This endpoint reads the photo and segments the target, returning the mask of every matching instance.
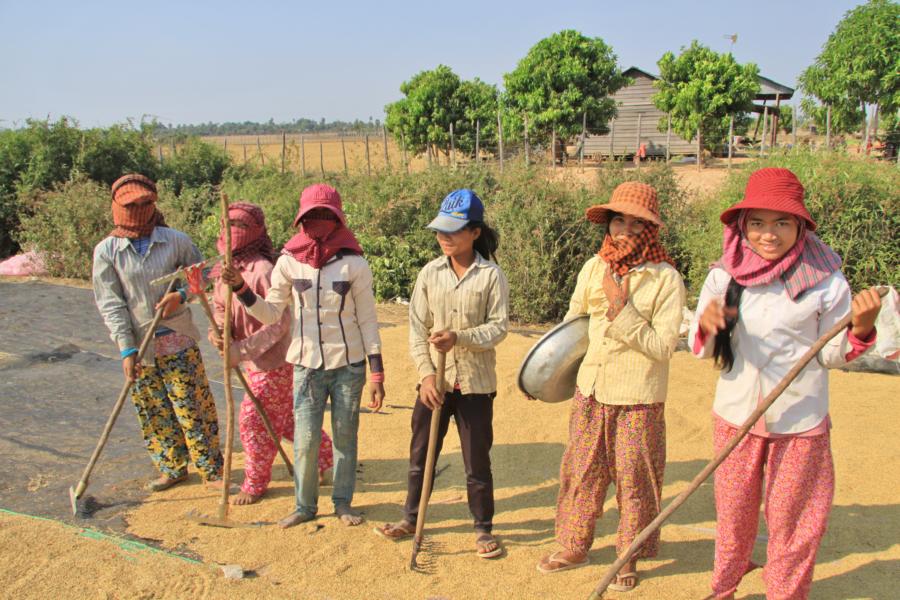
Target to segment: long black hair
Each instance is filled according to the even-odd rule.
[[[479,237],[473,242],[473,247],[482,257],[496,262],[496,252],[499,247],[499,235],[497,231],[492,228],[483,221],[471,221],[464,227],[471,230],[477,228],[481,230]]]
[[[726,317],[726,323],[725,328],[716,333],[714,344],[713,355],[715,363],[718,367],[726,372],[730,372],[733,366],[735,357],[731,341],[734,328],[740,315],[739,312],[733,317]],[[732,278],[727,287],[725,297],[725,307],[733,307],[739,310],[740,300],[745,287]]]

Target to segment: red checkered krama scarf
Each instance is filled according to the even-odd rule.
[[[606,262],[614,273],[623,276],[630,270],[646,262],[659,263],[663,261],[675,265],[659,242],[658,235],[661,222],[656,191],[648,184],[631,181],[620,184],[614,191],[608,204],[593,206],[586,211],[587,220],[597,223],[608,223],[612,213],[626,214],[643,219],[646,224],[643,231],[621,240],[616,240],[607,232],[598,255]]]
[[[263,210],[258,206],[247,202],[236,202],[229,205],[229,220],[241,221],[247,228],[232,226],[231,231],[232,259],[235,266],[239,267],[259,256],[274,264],[277,256],[271,240],[267,232]],[[217,241],[217,248],[220,254],[225,254],[225,237],[223,228]]]
[[[300,229],[285,245],[282,252],[291,256],[300,262],[311,265],[314,269],[320,269],[334,256],[341,251],[362,255],[363,250],[353,234],[346,226],[346,218],[342,209],[342,201],[336,189],[324,184],[315,184],[303,190],[300,200],[300,207],[294,222],[295,227],[299,225]],[[305,217],[306,213],[316,208],[327,208],[334,216],[334,220],[313,219]]]
[[[804,291],[816,285],[841,268],[842,260],[838,255],[809,229],[804,219],[795,217],[799,227],[797,240],[793,247],[779,259],[773,260],[766,259],[755,252],[746,237],[746,226],[749,213],[749,209],[743,209],[738,217],[725,226],[723,241],[723,256],[713,265],[724,269],[741,285],[747,287],[767,284],[781,276],[788,294],[794,300]]]
[[[166,226],[165,219],[155,206],[158,199],[156,185],[151,179],[139,174],[128,174],[118,179],[111,187],[112,197],[112,209],[113,221],[116,226],[110,233],[111,236],[133,239],[149,236],[156,226]]]

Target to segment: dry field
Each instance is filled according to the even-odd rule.
[[[0,513],[0,595],[12,598],[84,597],[97,598],[379,598],[389,599],[585,598],[614,557],[615,500],[609,497],[588,568],[545,576],[535,571],[536,560],[554,548],[553,527],[558,465],[566,441],[568,403],[556,405],[528,402],[515,389],[515,375],[521,359],[539,334],[529,331],[514,332],[498,349],[499,392],[495,406],[495,443],[493,454],[497,507],[495,531],[507,550],[498,561],[479,560],[474,554],[471,524],[465,500],[465,480],[456,429],[450,427],[428,518],[429,546],[421,556],[429,562],[428,574],[407,572],[411,542],[392,543],[372,534],[372,525],[397,518],[404,495],[410,418],[415,376],[406,348],[408,332],[401,307],[381,307],[380,316],[385,352],[388,396],[383,414],[362,413],[357,504],[369,520],[363,527],[345,528],[332,516],[328,487],[324,488],[317,522],[285,531],[269,526],[256,529],[203,528],[182,518],[190,508],[209,514],[216,511],[217,496],[201,487],[193,474],[190,484],[151,496],[128,515],[129,533],[153,541],[165,549],[201,559],[193,563],[52,522]],[[833,435],[838,484],[829,531],[819,554],[813,598],[895,598],[900,562],[900,421],[897,417],[898,379],[890,376],[839,372],[831,372]],[[641,583],[629,598],[700,598],[706,595],[712,561],[715,519],[711,484],[705,484],[663,529],[660,557],[640,563]],[[674,357],[667,408],[668,460],[664,493],[666,503],[681,491],[711,456],[711,401],[717,372],[681,351]],[[292,487],[283,466],[276,466],[274,487],[259,505],[233,509],[234,520],[272,522],[293,509]],[[746,578],[737,597],[762,599],[764,590],[758,570]],[[224,579],[216,564],[238,564],[255,575],[237,582]],[[762,526],[753,559],[765,560],[765,531]],[[241,478],[241,455],[236,456],[236,478]]]

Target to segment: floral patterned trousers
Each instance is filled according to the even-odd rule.
[[[186,474],[189,459],[193,462],[205,481],[219,479],[223,462],[219,446],[218,427],[216,408],[208,383],[199,348],[194,344],[173,354],[156,355],[153,366],[144,364],[132,388],[132,396],[145,444],[153,462],[159,471],[171,478],[177,478]]]
[[[258,496],[264,494],[271,480],[272,465],[278,449],[267,431],[260,416],[249,397],[246,394],[240,407],[239,424],[241,442],[245,452],[245,476],[241,490],[250,495]],[[281,367],[266,371],[246,370],[247,380],[253,393],[263,406],[277,436],[284,439],[293,440],[294,427],[292,386],[293,378],[293,365],[286,364]],[[318,469],[320,474],[331,468],[333,464],[332,440],[323,429],[319,452]]]
[[[834,492],[834,469],[830,446],[830,432],[807,437],[796,436],[769,438],[748,434],[736,447],[715,472],[715,499],[717,516],[715,561],[711,587],[715,596],[722,597],[734,592],[749,566],[757,531],[761,503],[764,497],[768,536],[766,565],[763,572],[768,600],[804,599],[809,595],[817,551],[825,532]],[[714,433],[715,452],[719,451],[736,433],[738,429],[717,418]]]
[[[620,514],[616,545],[617,554],[621,555],[634,539],[659,513],[665,462],[665,434],[664,403],[624,406],[602,404],[576,390],[570,415],[569,438],[560,469],[560,489],[557,503],[556,538],[559,544],[570,551],[586,554],[593,544],[595,522],[602,514],[607,489],[611,482],[616,485],[616,497]],[[658,530],[635,555],[635,559],[655,556],[658,550],[659,536]]]

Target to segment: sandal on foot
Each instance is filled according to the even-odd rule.
[[[537,570],[544,574],[550,574],[579,568],[589,564],[589,557],[586,556],[584,560],[580,562],[571,562],[559,556],[559,552],[555,552],[546,557],[546,561],[542,560],[537,564]],[[553,562],[562,565],[554,568],[550,566]]]
[[[389,540],[396,541],[410,537],[412,537],[415,533],[415,526],[405,521],[402,521],[398,523],[387,523],[382,526],[377,526],[372,529],[377,534]]]
[[[188,477],[187,474],[173,478],[168,477],[164,479],[160,478],[149,482],[144,486],[144,489],[151,492],[159,492],[170,488],[179,483],[186,481]]]
[[[476,553],[479,558],[487,559],[494,558],[500,555],[503,550],[496,538],[489,533],[481,533],[476,540]],[[486,549],[493,543],[497,547],[491,550]]]
[[[608,589],[618,592],[628,592],[633,590],[638,584],[638,577],[636,571],[623,574],[617,574],[615,580],[608,585]]]

